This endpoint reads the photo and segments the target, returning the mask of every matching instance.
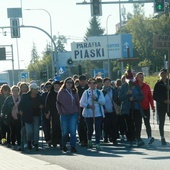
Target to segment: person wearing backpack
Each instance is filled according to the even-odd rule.
[[[88,147],[91,148],[92,148],[92,137],[94,129],[95,126],[95,135],[96,149],[100,149],[100,144],[101,130],[101,126],[102,120],[104,117],[104,111],[103,106],[105,103],[105,99],[103,94],[102,91],[97,89],[96,79],[91,78],[88,80],[88,84],[89,88],[86,90],[84,92],[80,100],[80,106],[83,107],[83,111],[82,114],[86,121],[87,127],[87,128]],[[94,123],[94,128],[93,126]]]
[[[104,95],[106,102],[104,106],[105,117],[104,120],[104,142],[108,143],[108,137],[111,143],[112,141],[113,143],[113,145],[117,145],[117,140],[118,136],[117,125],[118,116],[114,107],[113,101],[114,102],[116,101],[118,97],[116,89],[114,89],[111,85],[111,79],[107,77],[105,79],[104,77],[103,83],[104,85],[102,91]]]

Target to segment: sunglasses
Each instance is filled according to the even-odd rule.
[[[46,86],[46,88],[51,88],[51,86]]]
[[[88,84],[96,84],[96,82],[91,82]]]
[[[73,81],[68,81],[65,83],[72,84],[73,84]]]

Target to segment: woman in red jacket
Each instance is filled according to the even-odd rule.
[[[144,96],[143,102],[142,100],[141,104],[145,115],[144,120],[144,121],[146,128],[147,135],[149,140],[148,143],[148,144],[152,144],[154,142],[154,138],[152,136],[150,122],[150,105],[154,113],[155,111],[154,103],[153,101],[153,97],[151,91],[151,90],[148,84],[144,83],[144,76],[143,72],[138,72],[136,75],[136,79],[135,83],[139,85],[140,86]]]

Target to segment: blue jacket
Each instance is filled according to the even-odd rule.
[[[132,109],[131,105],[131,101],[129,99],[130,97],[131,96],[126,94],[129,89],[130,91],[130,88],[128,84],[126,83],[122,85],[119,91],[119,99],[121,102],[121,114],[129,115],[130,111],[130,109]],[[144,97],[142,93],[141,88],[137,85],[135,85],[135,87],[137,90],[137,94],[134,98],[134,101],[138,103],[139,109],[141,113],[142,116],[144,116],[144,114],[140,103],[143,99]]]
[[[37,113],[35,114],[33,110],[33,101],[30,95],[31,94],[30,90],[28,93],[22,95],[21,100],[18,107],[18,110],[23,112],[22,119],[25,123],[32,123],[33,121],[33,117],[36,116],[40,116],[40,109],[39,107],[42,103],[41,97],[39,93],[37,95],[35,99],[37,100]]]

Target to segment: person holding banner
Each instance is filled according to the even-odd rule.
[[[97,84],[95,79],[90,78],[88,81],[88,86],[90,87],[86,90],[84,92],[80,100],[80,106],[83,107],[83,111],[82,114],[86,121],[87,127],[87,128],[88,147],[91,148],[92,148],[92,137],[94,129],[95,128],[95,135],[96,145],[96,149],[100,149],[100,144],[101,130],[101,126],[102,120],[104,116],[104,111],[103,106],[105,103],[105,99],[103,94],[100,89],[99,91],[97,88]],[[94,128],[93,127],[94,124]]]
[[[160,79],[161,80],[158,80],[154,87],[153,96],[153,98],[156,102],[157,109],[157,113],[159,118],[159,130],[161,138],[161,141],[162,145],[166,145],[167,144],[165,138],[164,134],[164,130],[165,118],[167,112],[169,117],[169,105],[167,104],[170,104],[169,91],[170,87],[169,89],[168,74],[168,73],[167,69],[163,69],[165,68],[161,69],[159,73]]]

